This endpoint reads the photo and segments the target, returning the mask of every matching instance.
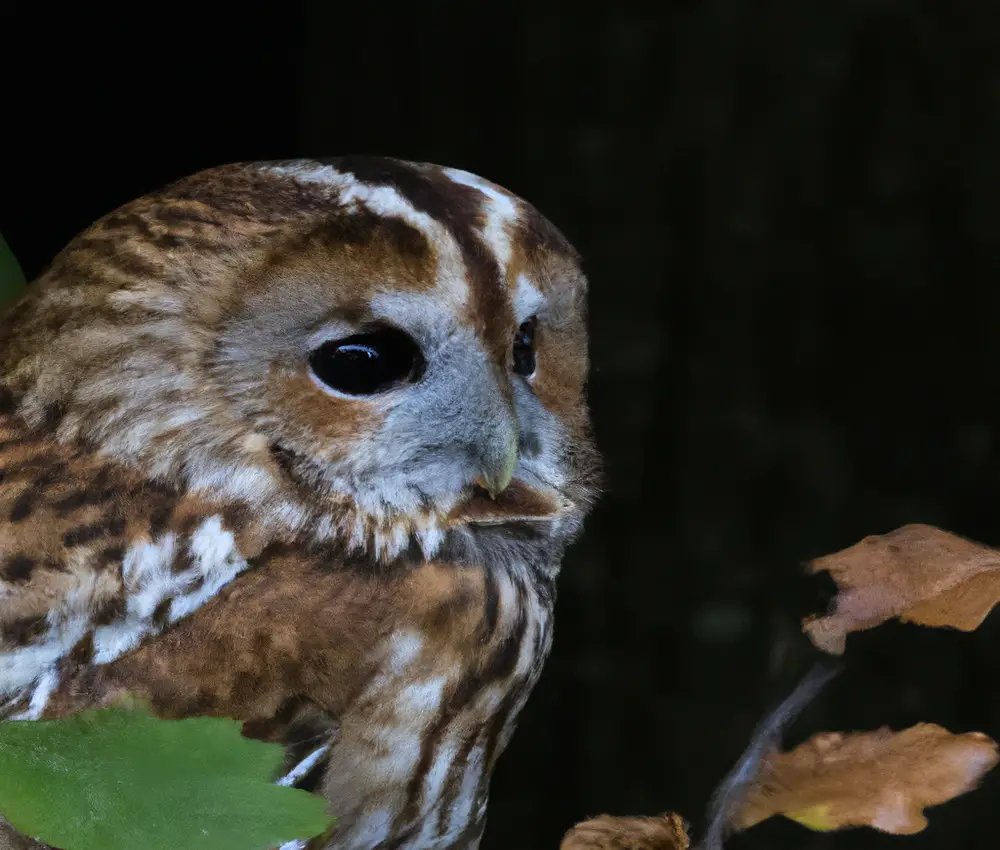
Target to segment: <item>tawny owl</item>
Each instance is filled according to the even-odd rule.
[[[573,247],[534,207],[486,180],[459,170],[373,158],[236,164],[202,172],[120,208],[77,237],[0,323],[0,717],[42,719],[108,703],[127,691],[144,699],[162,716],[221,715],[242,720],[246,734],[285,744],[289,777],[326,796],[338,822],[330,848],[476,848],[483,830],[489,779],[551,646],[554,587],[564,549],[578,534],[599,482],[586,404],[585,280]]]

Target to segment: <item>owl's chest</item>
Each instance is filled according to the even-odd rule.
[[[323,789],[339,822],[331,847],[337,850],[371,850],[391,847],[400,850],[446,850],[477,847],[484,826],[489,783],[496,761],[511,736],[517,716],[537,680],[551,644],[551,606],[529,583],[503,575],[487,577],[481,616],[473,628],[464,628],[462,619],[434,637],[416,628],[400,628],[378,649],[383,661],[340,719],[340,737],[331,754]]]
[[[58,688],[49,691],[45,711],[53,717],[111,701],[124,691],[144,699],[164,718],[205,714],[242,719],[246,733],[291,744],[293,737],[284,720],[286,706],[306,705],[337,727],[336,742],[326,755],[317,792],[326,797],[338,823],[327,847],[333,850],[454,850],[477,847],[484,824],[489,782],[497,759],[509,740],[517,716],[539,676],[551,643],[551,592],[525,564],[500,569],[427,562],[387,577],[330,563],[321,554],[278,548],[220,589],[197,610],[118,658],[103,664],[97,659],[69,666]]]

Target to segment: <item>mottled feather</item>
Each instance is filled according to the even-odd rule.
[[[587,366],[584,280],[574,248],[533,206],[466,171],[373,158],[226,165],[194,175],[105,216],[71,243],[0,322],[0,694],[5,718],[55,717],[136,693],[165,718],[206,714],[236,717],[249,735],[285,744],[289,767],[329,744],[297,781],[326,795],[339,821],[330,848],[475,848],[483,827],[489,777],[549,652],[555,579],[564,549],[577,535],[597,489],[597,465],[584,394]],[[308,364],[315,347],[375,327],[400,328],[419,348],[427,368],[410,384],[377,395],[351,396],[325,385]],[[510,345],[521,322],[537,323],[534,374],[512,374]],[[514,478],[491,497],[479,486],[510,461]]]

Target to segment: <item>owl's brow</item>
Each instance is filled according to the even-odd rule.
[[[512,309],[504,280],[505,270],[499,258],[483,236],[488,223],[487,195],[474,186],[453,180],[439,169],[418,170],[407,164],[391,160],[361,157],[344,157],[333,162],[336,168],[365,184],[391,186],[417,213],[428,216],[445,228],[458,246],[469,279],[470,319],[484,341],[489,353],[498,359],[505,357],[514,320]]]

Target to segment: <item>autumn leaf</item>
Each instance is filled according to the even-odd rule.
[[[833,609],[825,615],[805,618],[803,628],[817,648],[832,654],[843,654],[847,633],[872,628],[894,617],[906,622],[971,631],[978,627],[1000,599],[1000,552],[929,525],[910,524],[884,535],[873,535],[840,552],[817,559],[809,565],[809,572],[828,571],[839,587]]]
[[[696,850],[721,850],[726,837],[779,814],[812,829],[826,831],[865,826],[896,835],[921,832],[928,824],[923,809],[941,804],[976,788],[983,776],[1000,762],[1000,747],[982,732],[956,734],[928,722],[894,733],[887,726],[872,732],[820,733],[789,752],[778,749],[782,731],[834,673],[818,666],[756,729],[749,747],[717,790],[710,805],[708,827]],[[828,571],[835,579],[839,592],[829,613],[803,620],[803,628],[817,647],[836,656],[844,652],[847,633],[877,626],[890,619],[971,631],[978,627],[1000,599],[1000,552],[928,525],[911,524],[884,535],[871,536],[841,552],[813,561],[810,572]],[[577,825],[565,835],[560,850],[687,850],[690,844],[683,820],[675,814],[657,818],[601,816]]]
[[[577,824],[565,835],[559,850],[687,850],[690,844],[685,822],[679,815],[667,813],[657,817],[616,817],[604,815]]]
[[[730,827],[740,831],[778,813],[815,830],[833,830],[851,826],[868,826],[892,834],[910,834],[922,831],[927,823],[923,808],[938,805],[974,789],[982,778],[998,761],[998,744],[982,733],[954,734],[939,726],[924,723],[896,733],[886,728],[867,733],[820,733],[789,752],[773,752],[762,764],[761,770],[730,819]]]

